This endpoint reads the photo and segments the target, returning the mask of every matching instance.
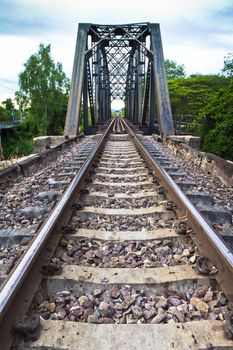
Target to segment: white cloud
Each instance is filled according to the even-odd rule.
[[[71,21],[75,18],[82,21],[94,23],[100,19],[101,19],[101,23],[112,23],[113,19],[120,22],[125,21],[127,23],[139,21],[155,21],[160,22],[160,18],[170,20],[170,19],[186,17],[194,18],[196,16],[201,17],[199,16],[213,8],[215,9],[221,8],[224,4],[228,4],[230,0],[222,0],[221,3],[217,0],[165,0],[162,1],[158,0],[127,0],[120,0],[116,1],[102,0],[98,1],[94,0],[89,0],[85,2],[82,0],[65,0],[55,0],[50,1],[44,0],[24,0],[24,2],[55,14],[69,17]]]
[[[180,46],[170,46],[165,48],[164,52],[165,58],[171,58],[181,64],[181,63],[185,65],[185,70],[188,75],[197,73],[204,74],[212,74],[219,73],[223,66],[223,62],[224,56],[227,53],[223,50],[215,48],[198,48],[187,44]]]
[[[0,102],[9,97],[14,98],[14,93],[18,88],[18,74],[24,69],[23,65],[31,55],[37,51],[40,43],[43,42],[46,44],[52,43],[52,47],[51,50],[53,59],[57,62],[62,62],[65,71],[69,76],[71,75],[75,45],[75,40],[63,36],[51,35],[38,38],[15,36],[0,36],[0,45],[1,49],[0,62]]]
[[[120,0],[116,2],[109,0],[90,0],[86,1],[80,0],[14,0],[24,5],[24,11],[28,7],[28,12],[25,12],[25,25],[32,15],[31,23],[40,19],[43,23],[50,20],[48,29],[29,33],[20,36],[20,31],[15,35],[0,35],[0,45],[1,49],[0,62],[0,101],[6,98],[8,94],[13,94],[13,90],[17,90],[18,75],[23,68],[23,64],[31,54],[37,51],[40,42],[51,43],[53,60],[62,62],[66,75],[71,76],[78,22],[108,23],[160,22],[165,56],[165,57],[184,64],[189,74],[198,72],[205,73],[218,73],[222,67],[224,55],[232,51],[233,43],[233,27],[226,21],[221,21],[220,15],[226,6],[232,4],[231,0],[180,0]],[[2,85],[7,86],[5,89]]]
[[[10,36],[0,36],[0,45],[1,49],[0,62],[0,101],[2,101],[9,97],[14,98],[14,93],[18,88],[18,75],[23,69],[23,64],[27,59],[37,48],[38,44],[35,39],[31,38],[20,37]]]

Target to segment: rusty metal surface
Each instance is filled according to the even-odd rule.
[[[82,185],[85,178],[97,156],[101,150],[112,127],[114,120],[112,120],[99,142],[88,157],[52,212],[40,230],[24,255],[3,286],[0,293],[0,338],[1,350],[9,349],[14,338],[11,327],[17,322],[22,321],[34,295],[36,292],[43,277],[43,268],[50,260],[62,234],[62,228],[67,222],[72,212],[72,205],[75,201],[75,197]]]
[[[111,113],[111,101],[119,99],[125,101],[125,117],[132,122],[139,123],[147,132],[152,133],[155,122],[155,110],[156,106],[159,121],[160,133],[164,135],[174,134],[173,119],[172,115],[163,54],[162,41],[159,23],[146,23],[118,24],[104,25],[89,23],[80,23],[77,38],[70,93],[65,129],[65,135],[77,135],[79,131],[81,103],[81,98],[83,94],[84,117],[85,133],[89,133],[98,124],[110,119]],[[88,105],[90,109],[91,127],[88,123]]]
[[[160,180],[162,185],[167,189],[167,195],[177,206],[177,212],[179,217],[184,217],[192,228],[191,236],[200,251],[211,260],[217,269],[217,273],[214,275],[219,284],[230,301],[233,303],[233,253],[226,245],[223,240],[191,202],[185,194],[166,171],[156,162],[142,144],[139,139],[124,120],[122,120],[126,130],[129,133],[138,149],[149,165],[156,173]]]
[[[112,120],[99,142],[79,171],[47,220],[31,244],[28,250],[11,274],[0,293],[0,338],[1,350],[9,349],[14,339],[14,336],[11,331],[15,323],[22,322],[30,304],[40,284],[43,277],[43,268],[50,260],[56,248],[62,234],[62,228],[67,225],[69,219],[72,212],[72,206],[75,202],[75,197],[79,191],[98,154],[101,150],[112,127],[114,133],[121,133],[125,131],[129,133],[138,149],[149,165],[157,174],[160,179],[161,183],[167,190],[167,197],[177,205],[177,212],[179,217],[186,217],[189,224],[192,228],[192,238],[201,252],[210,259],[217,268],[218,272],[214,275],[228,298],[233,302],[233,281],[232,277],[233,269],[233,254],[228,249],[222,240],[207,222],[173,180],[155,161],[146,150],[137,136],[123,119],[117,118]],[[115,119],[118,122],[113,126]]]

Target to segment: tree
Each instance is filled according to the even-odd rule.
[[[173,79],[169,80],[168,84],[170,95],[172,110],[173,114],[180,115],[192,115],[199,114],[202,110],[212,99],[218,93],[220,89],[228,86],[230,82],[229,79],[223,76],[215,75],[193,75],[187,78]]]
[[[185,68],[183,64],[178,65],[174,60],[165,59],[165,66],[167,78],[168,80],[172,79],[185,78]]]
[[[222,70],[223,74],[230,77],[233,77],[233,53],[229,53],[228,55],[224,57],[224,68]]]
[[[55,63],[51,57],[51,49],[50,45],[40,44],[38,52],[30,56],[26,63],[24,64],[25,70],[19,74],[19,90],[16,94],[17,101],[21,109],[23,110],[26,121],[30,123],[32,132],[35,134],[45,135],[54,133],[56,134],[61,132],[64,126],[66,112],[66,108],[68,100],[69,81],[64,72],[61,63]]]
[[[14,104],[11,98],[7,98],[6,100],[1,103],[5,106],[5,108],[6,110],[12,113],[14,110]]]
[[[2,106],[0,106],[0,121],[6,121],[10,120],[10,117],[8,111],[6,111],[6,109]]]
[[[8,121],[12,120],[14,112],[15,111],[14,104],[11,98],[9,98],[7,99],[1,103],[3,105],[1,106],[0,107],[0,121]]]
[[[209,104],[203,109],[203,113],[207,116],[204,127],[204,138],[202,148],[205,151],[213,153],[230,160],[233,160],[233,111],[232,107],[233,103],[233,81],[231,80],[229,85],[225,88],[220,90],[217,95],[213,97]]]

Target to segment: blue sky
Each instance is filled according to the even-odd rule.
[[[223,66],[224,56],[233,51],[233,0],[134,0],[43,0],[0,0],[0,102],[9,97],[14,97],[14,93],[17,89],[18,74],[23,70],[23,64],[31,54],[37,51],[40,42],[51,44],[53,60],[62,62],[66,74],[70,77],[72,68],[78,22],[103,23],[160,22],[165,57],[184,64],[188,74],[197,73],[218,73]]]

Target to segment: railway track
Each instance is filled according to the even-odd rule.
[[[1,349],[109,349],[142,349],[233,349],[232,309],[233,293],[233,256],[231,251],[184,194],[171,177],[152,157],[139,138],[125,121],[115,118],[108,126],[79,169],[75,168],[75,162],[64,168],[63,176],[73,176],[71,183],[17,265],[3,284],[0,296],[0,339]]]

